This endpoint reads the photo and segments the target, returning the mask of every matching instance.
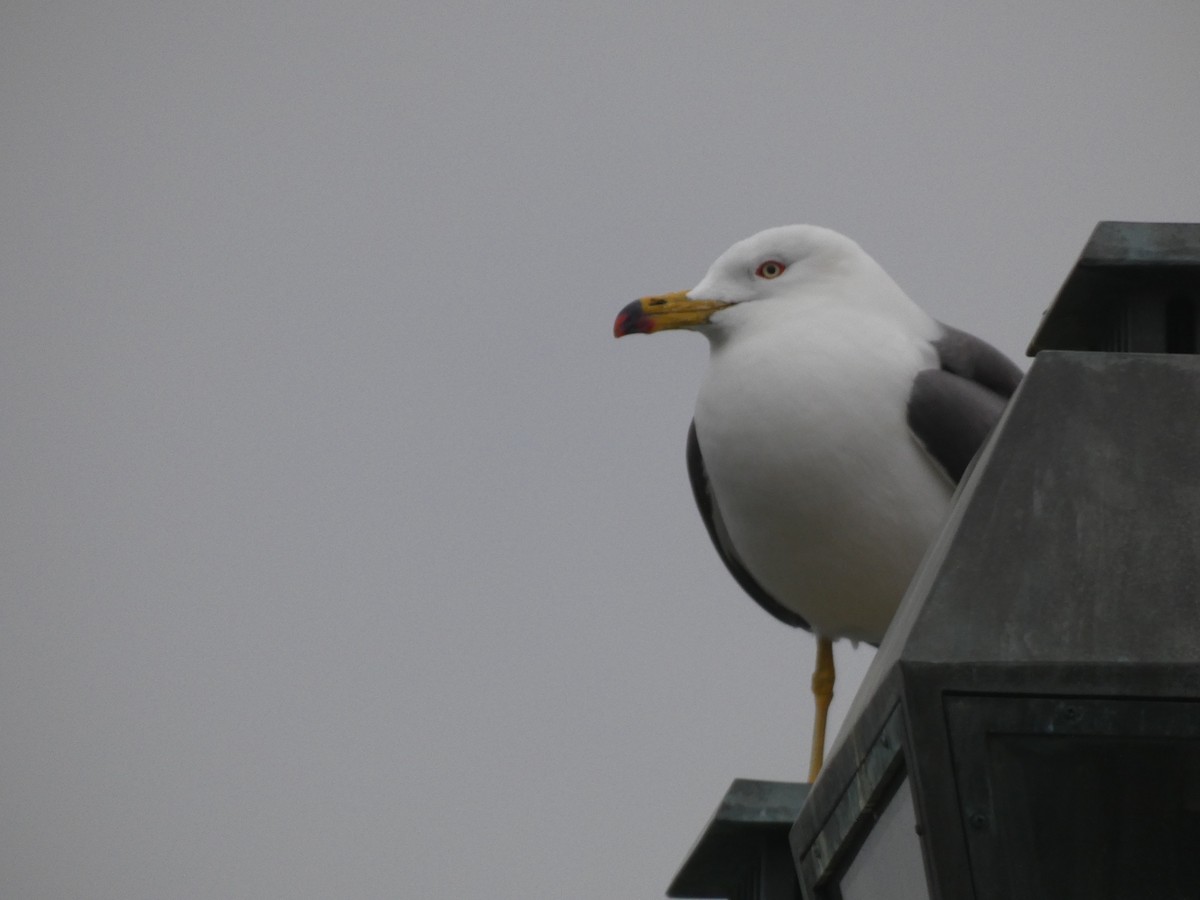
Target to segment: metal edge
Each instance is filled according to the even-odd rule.
[[[904,730],[904,715],[897,697],[893,703],[885,721],[827,818],[806,848],[793,847],[802,888],[823,886],[832,877],[846,858],[859,846],[861,836],[878,817],[880,800],[887,795],[903,762]]]

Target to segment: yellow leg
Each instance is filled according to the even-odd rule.
[[[816,708],[809,778],[810,783],[815,782],[823,764],[827,715],[832,698],[835,679],[835,669],[831,640],[818,636],[816,666],[811,682]]]

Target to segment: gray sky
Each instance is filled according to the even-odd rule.
[[[841,3],[316,3],[6,2],[0,10],[0,388],[4,414],[0,615],[0,895],[28,900],[173,898],[658,897],[734,776],[800,780],[806,775],[812,640],[772,622],[725,575],[694,512],[683,469],[684,437],[707,347],[695,334],[611,340],[614,313],[638,294],[690,288],[728,244],[767,226],[807,220],[854,235],[929,312],[1019,355],[1097,219],[1199,220],[1200,4],[1177,2]],[[839,718],[871,654],[840,646]]]

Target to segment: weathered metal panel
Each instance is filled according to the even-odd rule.
[[[944,554],[900,657],[909,662],[1154,663],[1194,664],[1200,657],[1200,356],[1074,353],[1048,351],[1039,355],[992,442],[985,471],[980,471],[952,532],[944,536]]]
[[[666,894],[674,898],[731,898],[752,900],[794,900],[799,896],[795,873],[787,843],[787,835],[808,794],[809,786],[804,784],[735,779]]]
[[[1042,321],[1029,348],[1030,356],[1046,349],[1141,352],[1196,353],[1200,348],[1200,223],[1175,223],[1100,222],[1079,259]]]

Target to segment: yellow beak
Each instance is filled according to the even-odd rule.
[[[676,292],[662,295],[646,297],[633,301],[620,311],[614,324],[614,337],[635,333],[651,333],[656,331],[691,327],[707,323],[714,313],[733,304],[723,301],[699,300],[688,299],[686,292]]]

